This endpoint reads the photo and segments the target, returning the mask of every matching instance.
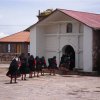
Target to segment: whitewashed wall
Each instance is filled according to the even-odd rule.
[[[56,24],[57,25],[53,24],[51,25],[44,26],[45,28],[44,29],[44,33],[47,34],[57,34],[58,32],[58,25]]]
[[[82,24],[74,19],[73,19],[68,16],[66,16],[62,13],[57,12],[57,14],[55,14],[49,18],[40,23],[38,26],[34,27],[30,30],[31,32],[31,37],[30,50],[31,48],[30,53],[33,54],[35,56],[37,55],[41,57],[41,56],[45,56],[46,58],[47,63],[48,61],[47,59],[52,57],[55,56],[57,57],[57,64],[59,65],[60,58],[62,55],[62,48],[67,45],[71,45],[75,51],[75,67],[77,68],[81,68],[83,69],[83,59],[85,59],[85,57],[83,57],[83,48],[83,44],[85,44],[87,43],[82,41],[86,40],[85,39],[86,38],[87,40],[87,35],[83,40],[83,36],[87,34],[82,34],[85,30],[85,32],[89,29],[85,29],[85,27],[83,31],[83,24]],[[66,26],[68,22],[72,22],[73,28],[73,29],[72,33],[66,33]],[[53,22],[57,21],[55,22],[60,21],[58,22],[62,21],[64,22],[58,23],[50,23],[50,24],[47,22]],[[85,56],[86,55],[88,50],[88,48],[86,52],[84,52]],[[84,51],[86,47],[85,45],[84,45]],[[85,69],[84,67],[84,70],[87,70],[87,66]],[[87,64],[86,61],[85,62],[84,60],[85,64]],[[92,40],[88,41],[91,42],[91,41]],[[89,32],[91,33],[90,30]],[[79,33],[80,31],[81,33]]]
[[[35,58],[36,54],[36,27],[32,27],[30,31],[30,54],[34,55]]]
[[[83,33],[81,33],[81,34],[78,38],[78,45],[79,43],[78,52],[78,57],[79,65],[79,69],[83,69]]]
[[[42,26],[38,26],[37,28],[36,39],[36,55],[40,57],[45,56],[45,43],[44,32],[44,28],[43,30]]]
[[[66,33],[66,25],[68,25],[64,23],[53,25],[48,26],[50,25],[46,26],[50,28],[46,28],[45,36],[46,40],[46,59],[51,57],[56,56],[57,58],[57,62],[59,66],[60,59],[62,55],[62,48],[67,45],[71,45],[75,51],[75,67],[77,68],[81,68],[82,70],[83,66],[83,62],[82,64],[83,60],[83,51],[82,53],[83,49],[83,33],[79,33],[79,27],[80,23],[78,21],[75,25],[75,22],[71,23],[73,24],[73,32],[71,33]],[[47,31],[47,35],[46,33]]]
[[[59,56],[58,52],[59,44],[58,37],[55,35],[49,36],[51,35],[48,35],[45,37],[46,39],[45,43],[46,41],[46,49],[45,47],[46,55],[46,60],[48,60],[48,58],[52,58],[54,56],[58,57],[57,58],[57,63],[59,66]]]
[[[92,68],[93,64],[92,59],[92,46],[93,36],[92,38],[93,34],[92,33],[92,29],[84,25],[84,31],[83,44],[83,68],[84,66],[83,70],[86,72],[92,72]]]

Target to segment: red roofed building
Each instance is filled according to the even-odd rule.
[[[5,37],[0,39],[0,61],[8,61],[12,60],[12,58],[16,55],[20,55],[22,53],[28,54],[30,52],[29,49],[30,51],[29,45],[30,47],[30,32],[26,31],[22,31],[17,33],[16,33]]]
[[[31,41],[30,48],[30,54],[32,54],[35,56],[45,56],[47,61],[51,57],[55,56],[57,57],[57,61],[58,67],[63,54],[70,56],[71,61],[73,62],[72,67],[77,68],[75,69],[80,69],[86,72],[91,72],[94,70],[100,70],[100,60],[99,62],[100,56],[100,14],[89,13],[85,12],[75,11],[63,9],[57,9],[55,10],[45,18],[40,20],[35,24],[26,29],[26,30],[30,30],[30,43]]]

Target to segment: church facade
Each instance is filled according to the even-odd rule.
[[[100,39],[100,35],[99,37],[100,31],[100,14],[95,14],[83,12],[67,10],[63,9],[56,9],[56,10],[52,12],[49,16],[33,25],[29,27],[30,33],[30,54],[32,54],[35,56],[40,56],[38,57],[45,56],[47,62],[48,60],[48,58],[55,56],[57,57],[57,63],[59,67],[59,63],[63,54],[71,53],[73,56],[74,62],[75,62],[73,66],[77,69],[81,69],[86,72],[92,72],[93,70],[97,70],[99,65],[100,65],[98,60],[100,53],[100,43],[99,45]]]

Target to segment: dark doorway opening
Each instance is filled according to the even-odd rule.
[[[74,70],[72,69],[75,68],[75,52],[72,46],[71,45],[67,45],[63,47],[62,52],[63,55],[61,56],[65,56],[70,63],[69,68],[70,70]]]
[[[100,30],[94,30],[93,33],[93,71],[97,71],[99,75],[100,73]]]

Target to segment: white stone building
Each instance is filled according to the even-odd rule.
[[[100,46],[98,42],[99,42],[100,38],[99,34],[100,32],[100,14],[96,14],[83,12],[74,11],[62,9],[57,9],[54,11],[49,16],[33,25],[28,28],[30,31],[30,54],[32,54],[35,56],[40,56],[38,57],[45,56],[46,58],[46,60],[51,57],[56,56],[58,65],[60,65],[59,64],[62,54],[66,53],[67,49],[70,49],[73,54],[75,62],[75,68],[81,69],[86,72],[92,72],[93,70],[94,69],[98,67],[97,65],[99,56],[96,55],[100,55],[99,50]]]

